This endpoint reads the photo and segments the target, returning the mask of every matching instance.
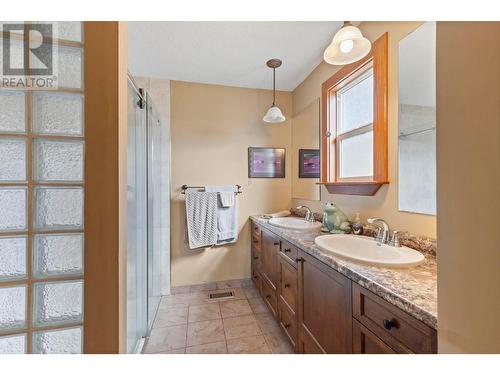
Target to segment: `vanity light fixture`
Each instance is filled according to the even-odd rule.
[[[333,65],[346,65],[360,60],[370,52],[371,48],[371,43],[368,39],[364,37],[359,29],[351,24],[349,21],[345,21],[342,27],[335,35],[331,43],[324,52],[324,61]]]
[[[263,118],[263,121],[270,123],[280,123],[285,121],[285,117],[279,107],[275,103],[275,90],[276,92],[275,83],[276,79],[275,78],[275,73],[276,69],[282,65],[282,61],[279,59],[272,59],[268,60],[266,64],[268,67],[273,69],[273,101],[272,105],[269,109],[266,114]]]

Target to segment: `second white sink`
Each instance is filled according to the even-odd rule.
[[[315,230],[319,229],[322,225],[321,223],[316,221],[314,222],[306,221],[305,219],[297,217],[282,217],[278,218],[272,218],[269,220],[269,224],[279,227],[288,229],[297,230]]]
[[[373,239],[368,237],[350,235],[334,234],[330,235],[319,236],[315,238],[315,243],[322,249],[349,260],[360,262],[366,264],[384,267],[402,268],[415,266],[421,264],[425,259],[424,255],[417,251],[404,246],[400,247],[394,247],[385,244],[381,245]]]

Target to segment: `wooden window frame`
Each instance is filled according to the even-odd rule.
[[[372,44],[371,52],[359,61],[345,66],[322,84],[322,126],[321,149],[321,182],[330,193],[339,194],[362,195],[374,195],[383,184],[388,184],[388,113],[388,34],[386,32]],[[336,97],[335,93],[366,72],[369,68],[373,68],[374,91],[373,138],[373,176],[354,178],[339,178],[339,169],[337,153],[338,140],[367,130],[367,126],[352,130],[337,137],[335,129],[335,108],[333,102]]]

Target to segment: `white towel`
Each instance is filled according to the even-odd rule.
[[[262,216],[263,218],[268,219],[273,218],[286,217],[291,215],[291,212],[288,210],[285,210],[274,213],[266,214],[264,214]]]
[[[214,246],[217,242],[217,218],[218,194],[214,192],[193,192],[187,191],[185,200],[186,208],[187,235],[189,246],[192,249],[209,246]]]
[[[233,184],[229,186],[205,186],[205,192],[215,192],[219,195],[217,211],[217,245],[233,243],[237,242],[238,237],[237,206],[235,196],[236,192],[236,188]],[[231,199],[223,198],[227,195],[232,195],[232,205],[228,205]]]
[[[219,196],[220,202],[222,207],[231,207],[234,205],[235,199],[235,193],[232,191],[221,191],[220,193],[219,191]]]

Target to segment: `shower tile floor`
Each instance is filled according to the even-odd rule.
[[[274,353],[291,354],[293,350],[278,324],[267,308],[257,289],[253,285],[250,280],[232,280],[229,281],[184,287],[173,288],[171,295],[162,297],[150,337],[143,352],[150,354],[257,354]],[[235,295],[232,299],[216,301],[208,301],[208,291],[234,291]]]

